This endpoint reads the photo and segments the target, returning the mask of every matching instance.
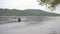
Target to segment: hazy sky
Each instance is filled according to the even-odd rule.
[[[24,10],[24,9],[42,9],[42,10],[48,10],[44,6],[40,6],[36,0],[0,0],[0,8],[9,8],[9,9],[20,9],[20,10]],[[57,13],[59,13],[59,11],[57,11]],[[59,9],[58,9],[59,10]],[[48,11],[49,11],[49,10]],[[56,11],[55,11],[56,12]]]
[[[0,8],[12,8],[16,9],[14,8],[19,9],[38,9],[43,8],[39,6],[36,0],[0,0]]]

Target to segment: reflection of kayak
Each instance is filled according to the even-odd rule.
[[[18,18],[18,22],[21,22],[21,18]]]

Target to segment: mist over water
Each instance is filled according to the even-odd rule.
[[[60,17],[55,17],[49,16],[51,17],[48,16],[0,16],[0,34],[60,34]],[[20,24],[17,20],[18,17],[22,18],[21,19],[21,20]]]

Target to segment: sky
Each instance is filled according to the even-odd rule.
[[[40,6],[37,1],[38,0],[0,0],[0,8],[4,8],[13,9],[18,9],[22,10],[29,9],[39,9],[51,12],[52,11],[48,10],[49,9],[44,6]],[[58,7],[58,10],[53,11],[56,13],[60,13],[59,11],[60,11]]]

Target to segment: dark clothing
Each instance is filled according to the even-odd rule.
[[[18,22],[21,22],[21,18],[18,18]]]

